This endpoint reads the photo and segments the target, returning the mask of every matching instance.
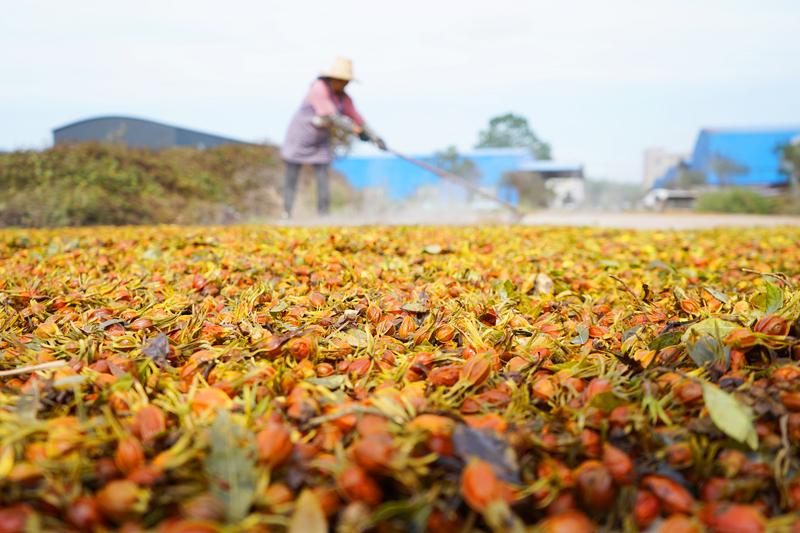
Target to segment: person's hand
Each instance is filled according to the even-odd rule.
[[[374,141],[375,145],[381,150],[384,151],[388,150],[388,148],[385,142],[382,138],[376,138]]]

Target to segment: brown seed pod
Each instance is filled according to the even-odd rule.
[[[448,324],[442,324],[435,330],[434,337],[437,342],[442,343],[446,343],[451,341],[454,337],[457,331],[452,325]]]
[[[103,515],[110,519],[118,522],[134,516],[143,510],[141,504],[146,495],[134,482],[126,480],[116,480],[110,482],[97,493],[96,502]]]
[[[738,328],[731,331],[725,338],[723,342],[727,345],[744,350],[751,348],[758,343],[758,338],[749,328]]]
[[[78,498],[69,504],[66,510],[66,517],[69,522],[81,530],[91,531],[102,523],[102,516],[94,498],[88,496],[84,496]],[[4,531],[1,526],[0,531]]]
[[[656,533],[702,533],[700,525],[694,520],[686,516],[687,515],[677,513],[671,515],[665,520],[661,524]]]
[[[199,414],[208,411],[214,411],[220,408],[229,408],[232,403],[231,399],[225,392],[218,388],[208,387],[209,388],[199,389],[192,400],[191,405],[192,409],[195,414]]]
[[[800,391],[796,391],[792,392],[784,392],[780,394],[781,401],[787,410],[794,412],[800,412]]]
[[[458,380],[460,375],[461,367],[457,365],[448,365],[435,368],[428,374],[428,380],[431,384],[439,386],[453,386]]]
[[[736,532],[741,533],[761,533],[766,531],[766,521],[760,510],[754,506],[721,502],[716,502],[705,505],[698,515],[711,532],[718,533]]]
[[[153,326],[152,320],[145,318],[138,318],[129,324],[128,329],[135,331],[141,331],[149,328]]]
[[[388,472],[390,463],[395,451],[388,437],[375,435],[364,438],[356,442],[353,448],[353,459],[363,468],[370,473],[380,474]]]
[[[754,331],[765,335],[774,336],[784,336],[788,335],[790,327],[790,323],[783,317],[776,315],[767,315],[760,319],[753,328]]]
[[[149,404],[139,409],[134,418],[133,427],[134,433],[139,436],[144,443],[151,443],[160,435],[166,431],[166,418],[162,409],[152,404]]]
[[[653,523],[660,513],[660,506],[657,498],[650,492],[646,490],[637,490],[636,499],[633,513],[636,524],[639,529],[645,529]]]
[[[657,475],[647,475],[642,480],[642,486],[652,492],[659,500],[666,512],[671,513],[690,513],[694,506],[695,502],[694,498],[686,489],[676,482],[669,478]]]
[[[613,502],[616,496],[616,491],[611,473],[601,462],[594,460],[589,460],[581,464],[576,470],[574,474],[577,492],[580,501],[588,510],[599,511],[609,507]]]
[[[294,360],[299,361],[310,358],[313,358],[317,352],[317,345],[316,338],[309,335],[304,335],[304,336],[291,339],[284,345],[284,349]]]
[[[476,459],[472,459],[466,466],[462,472],[461,479],[461,495],[470,507],[477,512],[482,512],[493,502],[502,500],[504,496],[503,484],[497,477],[490,465],[484,461]]]
[[[405,315],[402,319],[400,325],[397,330],[397,336],[399,339],[406,340],[410,338],[416,330],[416,324],[413,318],[409,315]]]
[[[256,435],[256,442],[259,460],[263,462],[272,468],[279,466],[286,462],[291,455],[294,448],[290,435],[290,431],[282,424],[278,422],[269,422],[265,428]]]
[[[27,524],[33,513],[32,509],[26,504],[17,504],[6,507],[0,507],[0,532],[5,533],[23,533],[28,531]]]
[[[360,466],[354,465],[349,465],[343,469],[341,473],[337,476],[337,484],[341,492],[348,500],[356,502],[362,502],[372,506],[377,505],[383,500],[383,494],[381,489],[378,485]]]
[[[488,358],[480,357],[473,357],[466,362],[460,371],[460,379],[471,386],[479,386],[485,382],[490,376],[492,368],[491,362]]]
[[[629,456],[621,450],[609,444],[603,445],[602,461],[610,473],[616,484],[621,486],[631,484],[635,479],[635,475],[633,462]]]
[[[114,458],[114,463],[120,472],[127,474],[143,466],[145,462],[145,456],[143,448],[139,440],[133,436],[122,437],[118,443]]]
[[[543,533],[595,533],[597,529],[594,523],[581,511],[571,510],[554,516],[550,516],[538,524],[539,531]]]

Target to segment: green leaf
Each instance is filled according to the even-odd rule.
[[[341,333],[341,337],[350,345],[356,348],[366,348],[369,344],[369,335],[363,330],[356,328],[350,328],[345,332]]]
[[[328,524],[320,503],[314,492],[308,489],[303,490],[295,504],[295,508],[290,521],[288,529],[288,533],[328,533]]]
[[[272,313],[279,313],[284,311],[288,309],[289,305],[287,301],[286,300],[282,300],[282,301],[270,308],[269,312]]]
[[[715,385],[707,382],[702,383],[704,400],[712,421],[725,434],[739,442],[744,443],[754,450],[758,450],[758,437],[753,422],[753,415],[751,409]]]
[[[736,324],[716,318],[709,318],[691,326],[682,334],[681,341],[686,345],[688,354],[699,367],[711,362],[725,362],[726,366],[729,360],[730,348],[724,344],[723,340],[730,332],[738,327]]]
[[[223,409],[218,411],[217,416],[209,430],[210,452],[205,461],[205,469],[210,482],[211,492],[224,503],[228,522],[238,523],[247,516],[255,496],[256,482],[256,471],[254,438],[251,432],[233,421],[229,412]]]
[[[780,288],[771,282],[767,281],[765,285],[765,313],[770,314],[776,312],[783,306],[784,300],[784,295]]]
[[[669,346],[673,346],[681,342],[682,332],[674,330],[662,334],[655,338],[649,343],[648,348],[657,351]]]
[[[410,302],[403,305],[401,309],[408,312],[417,313],[425,313],[429,311],[429,309],[420,303],[414,302]]]
[[[577,324],[576,330],[577,336],[571,339],[570,343],[572,344],[581,345],[587,342],[589,338],[589,334],[588,327],[584,324]]]
[[[730,300],[728,296],[721,292],[710,287],[703,287],[703,289],[720,302],[725,303],[729,303]]]

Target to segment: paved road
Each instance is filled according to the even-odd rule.
[[[551,225],[586,226],[639,229],[693,229],[719,227],[751,227],[800,226],[800,217],[753,215],[703,214],[681,212],[659,213],[607,213],[575,212],[541,212],[525,216],[523,223],[527,225]]]
[[[696,229],[718,227],[753,227],[800,226],[800,217],[752,215],[700,214],[686,212],[648,213],[571,212],[549,211],[542,211],[525,216],[519,223],[531,225],[584,226],[631,229]],[[406,225],[420,224],[443,225],[460,225],[502,223],[512,222],[511,217],[505,213],[483,213],[465,210],[447,208],[435,210],[394,211],[379,213],[365,213],[354,215],[339,214],[324,218],[305,218],[277,222],[282,225],[297,226]]]

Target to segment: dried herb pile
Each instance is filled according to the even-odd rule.
[[[161,533],[235,531],[427,531],[454,533],[458,531],[800,531],[800,228],[661,232],[542,228],[213,228],[141,227],[0,232],[0,531],[155,531]]]

